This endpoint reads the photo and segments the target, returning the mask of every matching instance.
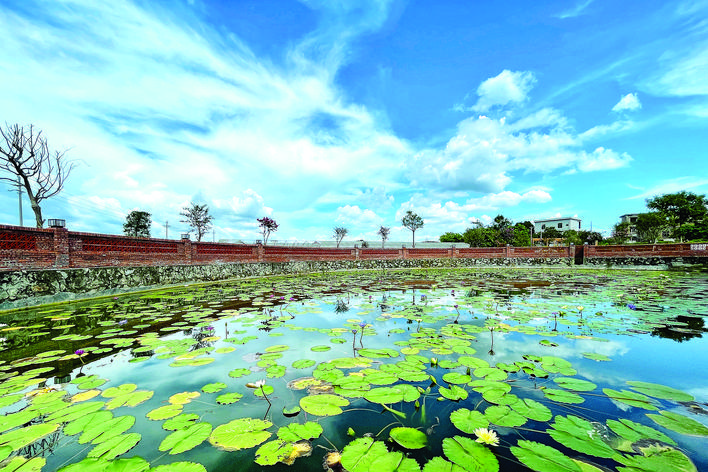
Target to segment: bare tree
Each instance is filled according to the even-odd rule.
[[[335,227],[333,230],[333,236],[335,237],[337,246],[335,247],[339,248],[340,244],[343,239],[348,233],[348,229],[344,227]]]
[[[378,231],[377,234],[381,235],[382,243],[382,248],[384,248],[385,242],[388,238],[390,233],[390,227],[381,226]]]
[[[64,159],[66,151],[50,151],[46,138],[32,125],[26,128],[17,124],[10,125],[6,123],[4,128],[0,128],[0,133],[3,137],[0,141],[0,170],[3,170],[11,176],[0,175],[0,179],[15,183],[18,177],[28,196],[31,207],[35,214],[37,227],[42,228],[44,223],[40,202],[57,194],[62,190],[66,179],[75,165]]]
[[[402,219],[402,225],[412,231],[412,247],[415,248],[415,231],[420,228],[424,226],[424,220],[418,215],[414,213],[410,210],[408,210]]]
[[[183,207],[183,211],[179,214],[185,218],[181,222],[186,223],[197,232],[197,241],[201,241],[202,236],[207,233],[211,227],[211,221],[213,220],[213,216],[209,215],[209,210],[206,204],[201,205],[191,202],[189,207]]]

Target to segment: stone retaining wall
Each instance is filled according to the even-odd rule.
[[[234,263],[199,265],[178,265],[147,267],[109,267],[74,269],[59,269],[0,272],[0,310],[134,291],[185,283],[214,281],[227,279],[352,270],[372,270],[434,268],[492,267],[496,266],[513,267],[551,266],[568,267],[573,264],[573,258],[495,258],[481,259],[399,259],[340,261],[310,261],[255,263]]]

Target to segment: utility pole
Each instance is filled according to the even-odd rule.
[[[168,239],[168,229],[169,223],[168,225],[168,220],[166,220],[165,227],[165,239]]]

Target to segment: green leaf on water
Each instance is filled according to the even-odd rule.
[[[605,355],[597,353],[593,353],[585,352],[581,354],[586,358],[597,361],[611,361],[612,359]]]
[[[166,437],[159,445],[158,450],[162,452],[169,451],[170,456],[176,454],[190,450],[202,443],[209,437],[212,431],[212,426],[208,423],[195,423],[183,429],[178,429]]]
[[[627,405],[641,408],[649,410],[659,410],[653,403],[651,398],[639,393],[626,390],[619,391],[607,388],[603,388],[603,393],[612,399],[616,401]]]
[[[349,400],[340,396],[331,394],[322,394],[320,395],[311,395],[301,398],[299,403],[302,409],[308,413],[319,416],[334,416],[342,413],[342,409],[341,407],[349,405]]]
[[[324,345],[321,345],[317,346],[313,346],[311,349],[311,351],[316,352],[325,352],[330,350],[331,348],[331,346]]]
[[[529,468],[537,472],[582,472],[580,467],[570,458],[553,447],[536,442],[524,440],[519,440],[517,446],[513,446],[509,449],[515,457],[523,464]]]
[[[165,421],[162,426],[163,430],[174,431],[184,429],[192,425],[199,419],[199,415],[192,413],[183,413]]]
[[[676,401],[681,402],[689,402],[694,401],[694,397],[687,393],[677,389],[663,385],[645,382],[635,381],[626,381],[632,388],[632,389],[649,396],[656,398]]]
[[[115,436],[96,446],[87,454],[87,457],[109,460],[113,459],[118,456],[127,452],[137,445],[141,439],[141,435],[138,433],[129,433]],[[124,470],[133,470],[132,468]]]
[[[555,401],[560,403],[579,404],[584,402],[584,398],[575,393],[563,390],[547,388],[543,390],[544,395],[550,400]]]
[[[207,472],[207,469],[203,465],[198,463],[192,462],[180,461],[182,462],[176,462],[169,464],[161,465],[150,469],[150,472]]]
[[[527,418],[505,405],[492,405],[487,408],[484,414],[491,424],[504,427],[514,427],[523,425],[527,422]]]
[[[298,369],[303,369],[308,368],[316,364],[316,361],[309,359],[301,359],[297,360],[292,363],[292,367]]]
[[[565,446],[582,453],[605,458],[610,458],[616,455],[616,451],[610,446],[603,441],[603,436],[602,431],[596,430],[593,424],[586,420],[569,414],[567,417],[560,416],[556,416],[555,421],[547,431],[551,436],[554,439]]]
[[[243,394],[236,392],[229,393],[225,393],[220,395],[215,399],[218,404],[231,404],[235,403],[240,400],[243,396]]]
[[[465,400],[468,396],[468,392],[463,388],[457,385],[451,385],[449,389],[441,386],[439,388],[439,393],[444,397],[450,400],[454,401]]]
[[[65,407],[55,411],[48,416],[45,420],[45,422],[57,422],[64,423],[72,421],[86,415],[97,411],[105,405],[104,402],[81,402],[83,403],[73,404],[64,403]]]
[[[698,470],[691,460],[681,451],[673,447],[653,445],[645,448],[640,448],[642,454],[627,456],[617,456],[616,460],[628,467],[617,466],[618,472],[655,472],[659,471],[682,472],[698,472]]]
[[[111,420],[114,416],[112,412],[103,410],[100,410],[80,417],[66,424],[63,429],[63,433],[67,435],[72,435],[80,433],[92,425],[106,422]]]
[[[497,458],[493,452],[488,448],[467,437],[456,436],[443,439],[443,450],[448,459],[467,470],[472,471],[499,472],[499,463]]]
[[[441,457],[437,456],[427,462],[423,468],[421,472],[465,472],[466,470],[458,465],[447,461]]]
[[[691,418],[687,417],[683,415],[668,411],[659,411],[660,415],[654,414],[645,414],[656,423],[670,430],[683,434],[693,436],[708,436],[708,427]]]
[[[231,370],[228,375],[233,378],[238,378],[242,377],[251,373],[250,369],[244,368],[236,368],[238,369]]]
[[[137,457],[123,458],[111,461],[101,458],[88,457],[79,462],[67,466],[60,469],[56,472],[144,472],[150,469],[150,465],[144,458]]]
[[[390,434],[391,439],[393,440],[401,446],[407,449],[420,449],[426,447],[427,443],[427,437],[424,432],[414,428],[408,427],[397,427],[391,429]]]
[[[471,381],[471,377],[468,375],[456,372],[450,372],[443,375],[443,381],[444,381],[450,384],[465,384]]]
[[[108,398],[113,398],[122,395],[131,393],[137,389],[137,385],[131,383],[129,384],[123,384],[119,386],[115,387],[111,387],[103,391],[102,396]]]
[[[551,410],[544,405],[530,398],[525,398],[510,405],[513,410],[525,417],[535,421],[544,422],[550,421],[553,417]]]
[[[152,410],[146,414],[146,417],[151,420],[162,420],[174,417],[181,413],[183,410],[183,405],[179,404],[169,404],[157,408]]]
[[[207,384],[202,387],[202,392],[207,393],[215,393],[220,391],[227,387],[226,383],[220,382],[216,382],[218,383],[213,383]]]
[[[105,421],[95,421],[89,424],[83,429],[83,433],[78,440],[78,444],[85,444],[89,442],[94,444],[98,444],[123,433],[129,429],[134,425],[136,420],[134,416],[124,415],[126,416],[115,417]]]
[[[124,406],[134,407],[152,398],[154,392],[152,391],[139,390],[134,392],[117,396],[111,399],[106,403],[105,408],[109,410]]]
[[[618,421],[610,419],[606,422],[608,427],[619,436],[629,442],[629,447],[621,449],[627,452],[634,452],[631,446],[631,444],[644,439],[652,439],[676,446],[676,442],[668,436],[648,426],[637,423],[623,418]]]
[[[46,459],[42,457],[35,457],[31,459],[15,456],[0,469],[0,472],[40,472],[46,463]]]
[[[256,446],[264,442],[270,437],[272,433],[265,430],[272,426],[271,421],[249,418],[240,418],[216,427],[208,438],[210,443],[216,447],[228,451],[233,451],[251,448]]]
[[[489,425],[489,420],[479,411],[473,411],[465,408],[461,408],[454,411],[450,414],[450,419],[453,425],[463,432],[471,435],[475,429],[482,428],[487,428]]]
[[[594,390],[597,388],[597,385],[589,381],[570,377],[559,377],[552,380],[561,387],[569,390],[586,392]]]
[[[317,438],[322,434],[323,430],[322,426],[318,423],[310,421],[303,424],[294,423],[280,428],[277,433],[278,438],[283,441],[292,443],[303,440],[309,440]]]

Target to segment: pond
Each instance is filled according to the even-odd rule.
[[[476,269],[322,274],[186,286],[87,301],[0,313],[0,461],[0,470],[201,472],[274,470],[391,471],[607,471],[708,470],[708,381],[706,329],[708,278],[707,273],[549,269]]]

